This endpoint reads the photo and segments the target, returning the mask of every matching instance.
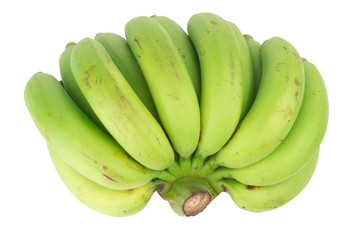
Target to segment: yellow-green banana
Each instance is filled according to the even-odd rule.
[[[185,66],[186,66],[190,76],[199,101],[200,99],[200,82],[201,84],[200,68],[197,54],[195,49],[189,37],[183,29],[173,20],[163,16],[152,16],[155,20],[161,24],[161,25],[167,32],[169,34],[178,50],[181,57],[184,62]]]
[[[255,98],[255,83],[254,76],[253,65],[251,57],[247,43],[239,28],[233,23],[232,22],[228,22],[229,25],[232,29],[236,37],[237,41],[240,51],[242,61],[243,73],[243,85],[244,90],[243,105],[241,113],[240,121],[242,120],[249,110],[252,105]]]
[[[223,173],[227,172],[228,175],[245,184],[250,185],[263,186],[276,184],[290,177],[305,166],[315,151],[319,146],[325,134],[327,126],[329,111],[327,94],[325,86],[321,76],[316,67],[308,61],[304,61],[305,79],[306,82],[303,102],[297,118],[291,130],[282,143],[269,155],[260,161],[252,165],[242,168],[225,170]]]
[[[151,182],[133,189],[123,190],[119,190],[107,188],[98,184],[83,176],[64,161],[49,147],[49,152],[53,163],[59,175],[66,186],[74,196],[91,209],[104,214],[112,216],[128,216],[136,213],[143,209],[147,204],[156,188],[156,182]]]
[[[230,25],[223,19],[215,14],[207,13],[200,13],[192,16],[188,22],[187,28],[189,36],[195,47],[199,58],[201,73],[201,98],[200,102],[201,116],[201,135],[197,151],[194,158],[194,166],[201,165],[205,158],[219,151],[232,135],[239,121],[242,109],[244,93],[243,82],[244,79],[242,58],[237,39]]]
[[[174,149],[182,158],[189,159],[192,154],[195,150],[198,142],[200,131],[200,113],[199,106],[195,90],[190,76],[182,57],[168,32],[162,26],[158,21],[150,17],[137,17],[127,23],[125,29],[125,34],[130,47],[138,62],[148,84],[163,126],[171,142]]]
[[[88,103],[80,89],[75,80],[73,74],[71,70],[70,61],[71,54],[74,47],[77,44],[72,42],[66,45],[66,47],[59,59],[59,65],[61,77],[62,82],[65,89],[73,100],[88,117],[98,126],[103,130],[106,131],[106,129]]]
[[[198,100],[200,102],[200,84],[201,80],[199,63],[196,51],[189,37],[183,29],[174,21],[166,17],[162,16],[152,16],[152,18],[156,20],[165,30],[170,36],[182,59],[187,69],[192,81]],[[181,173],[177,174],[179,176],[187,173],[191,166],[191,160],[189,159],[179,158],[178,164],[181,168]],[[177,168],[175,165],[172,169]]]
[[[252,62],[253,68],[254,79],[255,87],[254,85],[255,91],[255,95],[257,94],[261,79],[262,68],[261,57],[261,44],[255,40],[248,34],[244,34],[244,37],[246,41],[250,54]]]
[[[126,40],[122,37],[114,33],[97,33],[94,39],[102,44],[110,56],[113,61],[125,78],[140,99],[147,108],[158,122],[160,121],[158,114],[149,89],[143,74]]]
[[[254,163],[262,159],[271,153],[284,139],[293,125],[300,109],[303,97],[305,83],[303,66],[301,58],[295,48],[287,41],[279,37],[273,37],[263,43],[261,51],[262,63],[262,76],[259,90],[253,105],[250,110],[240,124],[238,129],[224,147],[214,157],[218,164],[224,166],[232,168],[240,168]]]
[[[32,118],[40,132],[48,144],[65,161],[75,169],[86,177],[99,184],[106,187],[116,189],[127,189],[141,186],[149,182],[159,174],[144,167],[131,158],[120,146],[117,142],[93,123],[79,108],[70,97],[57,79],[50,75],[40,72],[33,75],[26,85],[24,96],[26,104]]]
[[[227,191],[237,206],[240,208],[250,211],[258,212],[271,210],[282,206],[291,200],[299,194],[309,182],[315,170],[318,158],[318,149],[306,166],[295,175],[288,179],[278,184],[269,186],[252,186],[243,184],[233,179],[224,179],[218,182],[223,190]]]
[[[89,38],[84,38],[74,47],[71,57],[71,68],[77,83],[91,107],[109,132],[115,139],[126,151],[131,156],[143,165],[151,169],[160,170],[167,168],[170,164],[174,162],[174,154],[171,146],[166,136],[161,127],[138,97],[117,67],[103,46],[98,42]]]

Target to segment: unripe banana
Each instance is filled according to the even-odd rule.
[[[271,153],[284,139],[293,125],[300,109],[302,102],[305,82],[304,77],[304,71],[302,61],[297,51],[290,43],[283,39],[278,37],[274,37],[264,42],[262,46],[261,53],[263,67],[260,87],[254,103],[237,130],[229,141],[216,155],[215,159],[219,165],[225,166],[231,168],[238,168],[250,165],[262,159]]]
[[[253,39],[249,34],[245,34],[244,37],[246,41],[250,54],[252,62],[253,68],[254,80],[255,84],[254,88],[255,92],[255,96],[257,94],[261,79],[262,68],[261,57],[261,44]]]
[[[201,165],[205,158],[219,151],[232,135],[239,121],[243,103],[244,91],[243,84],[244,78],[242,58],[237,40],[232,29],[226,21],[217,15],[209,13],[200,13],[192,16],[188,22],[188,34],[196,49],[200,61],[201,77],[201,99],[200,103],[201,115],[201,135],[197,151],[194,158],[195,165]]]
[[[120,216],[122,217],[132,215],[143,209],[147,204],[156,188],[156,183],[150,182],[142,186],[133,189],[123,190],[117,190],[104,187],[88,179],[75,170],[63,160],[49,147],[49,152],[53,163],[59,175],[66,186],[74,196],[91,209],[104,214],[112,216]]]
[[[88,103],[76,82],[76,81],[71,70],[70,64],[70,60],[71,54],[73,49],[76,44],[72,42],[66,45],[66,47],[59,59],[60,75],[61,73],[62,82],[66,91],[67,91],[70,96],[74,101],[87,116],[98,126],[104,131],[107,131]]]
[[[314,154],[312,158],[304,168],[290,178],[278,184],[269,186],[252,186],[243,184],[233,179],[222,179],[219,183],[223,190],[227,191],[237,206],[240,208],[250,211],[258,212],[271,210],[284,205],[295,197],[303,190],[310,180],[315,170],[318,158],[318,149]]]
[[[260,186],[272,185],[280,182],[290,177],[304,167],[320,144],[325,134],[327,126],[329,112],[328,99],[326,89],[320,73],[314,65],[308,61],[304,61],[305,76],[306,82],[303,102],[297,118],[291,130],[282,143],[269,155],[260,161],[252,165],[243,168],[227,170],[227,174],[244,184]]]
[[[89,38],[85,38],[78,43],[73,49],[71,57],[71,68],[75,78],[80,88],[91,107],[109,132],[122,147],[135,159],[143,165],[151,169],[160,170],[167,168],[174,160],[174,154],[171,146],[166,136],[161,127],[138,97],[126,80],[102,45],[98,42]]]
[[[93,181],[105,187],[116,189],[126,189],[133,188],[144,185],[156,177],[158,173],[144,167],[131,158],[120,146],[117,142],[93,123],[79,108],[73,101],[59,82],[53,76],[43,73],[35,73],[26,85],[24,96],[26,104],[32,118],[40,132],[48,144],[65,161],[77,171]]]
[[[247,43],[239,28],[233,23],[232,22],[228,22],[229,25],[232,29],[235,35],[240,51],[242,62],[243,71],[244,79],[243,77],[244,92],[243,105],[241,113],[240,121],[243,119],[251,107],[255,98],[255,83],[254,76],[253,65],[251,57]]]
[[[175,151],[183,158],[188,159],[195,150],[198,142],[200,131],[200,113],[196,93],[191,78],[182,58],[170,35],[165,30],[158,21],[150,17],[137,17],[127,23],[125,29],[125,35],[134,55],[135,55],[147,81],[163,126],[172,144]]]
[[[143,74],[126,40],[122,37],[116,34],[112,33],[99,33],[95,36],[95,40],[101,43],[108,53],[113,61],[125,78],[142,102],[147,108],[158,122],[160,121],[158,114],[149,89]]]
[[[152,16],[164,29],[168,33],[171,38],[181,57],[187,69],[192,81],[198,100],[200,102],[200,84],[201,80],[199,63],[196,51],[189,37],[183,29],[174,21],[166,17],[162,16]],[[174,165],[168,171],[175,171],[177,176],[186,175],[191,167],[191,159],[185,158],[185,159],[180,157],[178,160],[178,167]]]
[[[200,101],[200,82],[201,84],[200,68],[197,54],[195,49],[190,39],[184,30],[174,21],[166,17],[162,16],[152,16],[155,20],[161,24],[161,25],[166,31],[169,34],[178,50],[181,57],[187,69],[190,76],[196,93],[199,101]]]

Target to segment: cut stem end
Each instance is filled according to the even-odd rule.
[[[211,197],[212,198],[209,192],[197,192],[185,200],[184,204],[183,205],[183,211],[186,216],[194,216],[203,211],[211,201]]]
[[[216,191],[212,187],[206,180],[200,178],[194,177],[182,177],[173,182],[172,185],[168,191],[160,193],[163,198],[168,201],[171,207],[178,215],[183,216],[194,216],[203,211],[206,207],[217,195]]]

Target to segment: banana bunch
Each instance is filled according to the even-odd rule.
[[[99,33],[93,38],[85,38],[76,43],[68,43],[59,60],[61,81],[50,74],[39,72],[32,75],[25,88],[25,103],[36,126],[45,140],[52,161],[60,177],[72,194],[87,206],[101,213],[113,216],[126,216],[137,213],[146,206],[154,192],[158,192],[170,205],[175,212],[182,216],[194,216],[203,210],[220,192],[227,192],[238,207],[251,211],[265,211],[282,206],[302,191],[314,173],[328,121],[328,101],[326,89],[321,75],[314,65],[300,56],[295,47],[283,38],[272,37],[261,44],[247,34],[243,35],[236,25],[212,13],[198,13],[189,18],[186,32],[174,21],[164,16],[136,17],[125,25],[125,38],[113,33]]]

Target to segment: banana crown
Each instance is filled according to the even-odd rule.
[[[320,154],[320,145],[325,135],[329,113],[328,98],[324,81],[315,65],[302,57],[294,46],[284,38],[272,37],[261,43],[248,34],[243,34],[236,24],[215,14],[206,12],[193,15],[188,21],[186,30],[173,20],[164,16],[141,16],[131,19],[125,26],[125,37],[109,32],[98,33],[92,38],[86,37],[78,42],[69,42],[59,58],[60,80],[47,73],[38,72],[34,74],[27,83],[24,94],[25,103],[36,126],[46,142],[51,159],[61,179],[72,194],[91,209],[112,216],[127,216],[137,213],[145,207],[155,191],[168,201],[172,209],[181,216],[194,216],[202,211],[220,192],[227,192],[239,208],[251,211],[266,211],[282,206],[299,194],[309,182],[315,170]]]

